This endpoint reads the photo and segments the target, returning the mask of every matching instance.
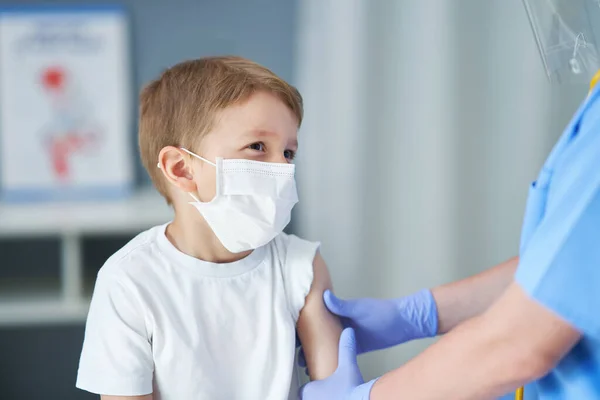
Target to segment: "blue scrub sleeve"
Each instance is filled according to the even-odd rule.
[[[565,131],[563,145],[547,161],[545,167],[551,179],[543,179],[533,189],[543,208],[542,217],[521,250],[519,266],[516,275],[516,280],[529,295],[556,313],[584,334],[600,339],[600,226],[600,97],[597,91],[583,109],[581,114]]]
[[[545,216],[521,257],[519,267],[516,274],[516,280],[529,295],[556,313],[583,333],[600,339],[600,315],[598,311],[600,306],[600,191],[592,180],[587,187],[579,187],[580,193],[572,192],[568,195]]]

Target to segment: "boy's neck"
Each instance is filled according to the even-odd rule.
[[[192,257],[205,261],[215,263],[231,263],[243,259],[253,251],[251,250],[240,253],[231,253],[223,246],[201,215],[193,215],[198,212],[191,206],[189,212],[180,213],[176,211],[174,220],[167,228],[165,233],[169,241],[180,251]]]

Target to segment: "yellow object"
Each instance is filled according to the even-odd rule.
[[[589,88],[590,92],[592,91],[600,79],[600,70],[598,70],[592,78],[590,82],[590,86]]]
[[[524,387],[521,387],[516,391],[515,396],[515,400],[523,400],[524,392]]]

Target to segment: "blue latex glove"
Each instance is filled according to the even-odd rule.
[[[338,366],[333,375],[324,380],[311,382],[301,388],[299,396],[300,400],[369,400],[369,395],[375,380],[365,383],[357,363],[357,353],[355,332],[350,328],[346,328],[341,335],[339,345]]]
[[[358,346],[358,354],[391,347],[411,340],[436,336],[438,327],[438,318],[437,307],[430,290],[425,289],[408,296],[392,299],[374,299],[368,298],[349,300],[342,300],[338,298],[330,291],[325,291],[324,300],[327,307],[331,312],[341,317],[344,327],[351,327],[355,330]]]
[[[425,289],[411,295],[394,299],[377,299],[367,298],[348,300],[341,300],[328,290],[324,293],[324,302],[329,310],[340,317],[344,328],[350,327],[355,330],[357,341],[357,353],[360,354],[394,346],[411,340],[436,336],[438,328],[438,318],[437,307],[430,290]],[[299,354],[298,363],[300,367],[307,367],[302,349]]]

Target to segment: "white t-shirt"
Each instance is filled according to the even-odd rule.
[[[295,366],[295,325],[313,280],[313,260],[319,245],[291,235],[281,234],[268,244],[254,251],[242,260],[227,264],[213,264],[188,256],[176,249],[165,236],[166,224],[140,234],[110,258],[99,272],[88,317],[76,386],[96,394],[134,396],[154,393],[154,398],[160,400],[240,399],[257,400],[280,400],[297,397],[298,384]]]

